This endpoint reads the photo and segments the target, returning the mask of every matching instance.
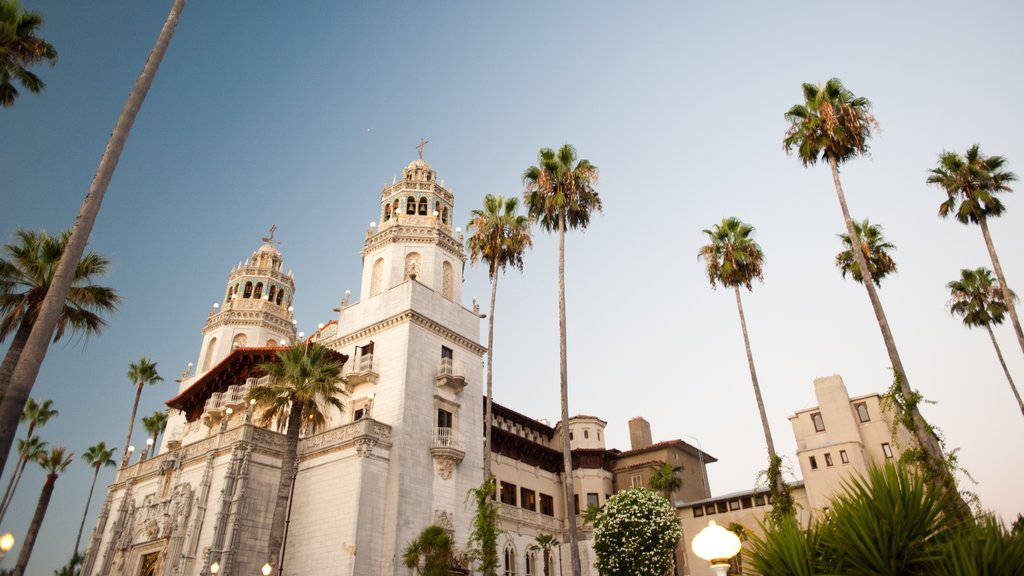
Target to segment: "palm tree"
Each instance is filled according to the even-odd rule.
[[[159,444],[157,443],[159,435],[165,430],[167,423],[167,413],[163,411],[155,411],[152,415],[142,418],[143,425],[147,432],[151,435],[152,443],[152,453],[146,452],[146,456],[152,456],[157,454]]]
[[[947,284],[951,297],[948,306],[951,314],[962,318],[964,324],[969,328],[984,327],[989,334],[998,359],[1023,415],[1024,413],[1024,403],[1007,367],[991,326],[1002,324],[1006,314],[1005,293],[995,281],[990,270],[981,267],[976,269],[962,269],[960,278]],[[1010,299],[1016,298],[1015,294],[1010,290]]]
[[[416,539],[408,544],[403,553],[403,560],[406,567],[416,569],[421,576],[446,576],[450,574],[449,567],[453,563],[454,551],[450,536],[441,526],[431,525],[424,529]]]
[[[164,380],[157,372],[157,363],[151,361],[146,357],[142,357],[138,362],[131,363],[127,375],[131,382],[135,384],[137,389],[133,404],[128,430],[122,456],[121,467],[127,463],[128,453],[128,448],[131,442],[134,424],[141,395],[144,385],[153,385]]]
[[[674,466],[667,462],[659,466],[652,475],[649,481],[650,488],[663,494],[665,498],[671,501],[671,495],[682,487],[683,481],[679,474],[684,470],[683,466]]]
[[[980,150],[979,144],[975,144],[969,148],[964,156],[946,150],[940,155],[938,167],[931,170],[927,183],[939,185],[947,193],[947,200],[939,205],[939,216],[944,218],[952,214],[959,223],[967,225],[974,223],[980,227],[1003,297],[1003,302],[1006,307],[1020,347],[1024,352],[1024,335],[1013,299],[994,246],[988,226],[988,219],[1001,216],[1005,211],[1005,207],[997,195],[1003,192],[1013,192],[1008,183],[1018,180],[1014,173],[1004,169],[1006,158],[1001,156],[985,156]]]
[[[34,399],[30,398],[27,402],[20,421],[28,423],[25,439],[18,442],[19,459],[0,503],[0,522],[3,519],[9,506],[28,461],[33,460],[45,449],[46,443],[39,440],[34,434],[37,427],[42,427],[59,414],[50,399],[38,404]]]
[[[70,234],[65,232],[53,237],[43,231],[31,231],[20,229],[15,232],[17,242],[6,244],[0,257],[0,343],[13,333],[13,339],[0,367],[0,397],[4,394],[35,322],[41,304],[48,291]],[[102,316],[114,312],[121,299],[113,288],[91,284],[95,279],[107,274],[110,262],[104,257],[90,251],[82,258],[74,272],[74,278],[57,325],[54,340],[59,340],[67,330],[88,336],[99,332],[107,325]]]
[[[104,442],[100,442],[88,448],[83,454],[83,459],[93,468],[94,472],[85,508],[78,532],[76,536],[73,558],[78,557],[78,549],[85,522],[87,517],[96,481],[101,468],[105,466],[110,467],[117,464],[113,457],[116,448],[107,448]]]
[[[543,564],[543,576],[552,576],[550,566],[551,550],[558,545],[558,540],[552,534],[540,533],[535,538],[535,543],[530,546],[530,550],[539,550],[542,552]]]
[[[26,12],[17,0],[0,0],[0,106],[11,107],[19,94],[11,81],[17,79],[22,86],[33,93],[40,93],[45,87],[45,83],[27,68],[45,61],[52,66],[57,62],[57,50],[37,34],[43,23],[43,16],[37,11]]]
[[[72,461],[73,455],[61,446],[53,446],[48,453],[43,454],[36,460],[47,474],[46,479],[39,498],[36,509],[21,549],[14,571],[14,576],[23,576],[34,546],[35,541],[47,510],[54,486],[59,474],[63,473]]]
[[[278,491],[270,533],[268,553],[272,565],[276,562],[285,531],[285,517],[296,465],[297,446],[302,424],[311,432],[326,424],[325,412],[330,406],[342,411],[344,407],[337,396],[345,393],[338,383],[341,378],[342,363],[335,359],[334,352],[316,343],[297,342],[291,347],[277,351],[277,360],[260,365],[260,369],[269,377],[267,383],[254,386],[249,393],[249,398],[255,401],[255,408],[263,411],[258,422],[264,426],[287,419],[285,456],[282,461]]]
[[[567,143],[556,151],[548,148],[539,149],[537,166],[529,166],[522,175],[525,186],[524,197],[530,217],[539,223],[547,231],[557,230],[559,239],[558,284],[562,448],[563,454],[563,474],[572,569],[572,576],[580,576],[581,572],[577,527],[574,520],[576,512],[573,500],[571,455],[569,437],[566,314],[564,271],[566,229],[585,229],[589,224],[591,215],[602,210],[602,201],[596,189],[598,168],[585,159],[577,159],[576,149]]]
[[[854,227],[861,242],[861,247],[871,274],[872,279],[877,287],[885,276],[897,272],[897,266],[890,253],[896,249],[895,245],[885,239],[880,225],[870,223],[867,218],[860,222],[854,222]],[[844,278],[849,274],[857,283],[864,283],[853,252],[849,234],[838,234],[844,249],[836,255],[835,263]]]
[[[849,211],[840,179],[839,165],[868,152],[868,142],[878,123],[870,112],[871,104],[867,98],[857,96],[847,89],[838,78],[832,78],[823,86],[807,83],[802,84],[804,102],[793,106],[786,112],[785,118],[790,124],[783,141],[786,153],[796,153],[805,168],[815,164],[819,159],[827,162],[830,167],[843,218],[852,245],[863,245]],[[885,314],[875,288],[875,282],[863,251],[858,249],[854,254],[858,269],[867,282],[861,282],[867,291],[894,371],[904,397],[911,398],[916,396],[901,360]],[[924,452],[926,465],[936,477],[946,484],[955,485],[952,474],[944,464],[944,456],[939,441],[914,404],[911,408],[912,430]]]
[[[491,428],[493,420],[492,407],[492,381],[495,304],[499,272],[504,272],[508,266],[522,271],[524,253],[532,244],[529,219],[525,216],[518,214],[518,200],[514,198],[505,198],[488,194],[485,198],[483,208],[471,211],[471,219],[467,227],[470,235],[467,241],[472,263],[487,262],[491,289],[488,329],[487,358],[484,463],[484,479],[491,477]]]
[[[751,291],[754,279],[763,281],[763,267],[764,255],[761,248],[753,238],[754,227],[734,217],[727,217],[710,229],[702,230],[710,242],[698,252],[698,257],[704,260],[709,280],[713,289],[719,284],[733,288],[755,397],[761,421],[769,458],[769,469],[776,465],[778,459],[768,421],[752,354],[741,296],[740,288],[744,287]],[[774,490],[782,494],[786,488],[781,474],[774,474]]]
[[[119,116],[74,224],[64,253],[56,270],[33,327],[0,405],[0,474],[5,469],[7,457],[15,436],[18,418],[31,391],[73,284],[76,270],[82,257],[97,215],[132,126],[170,42],[186,0],[173,0],[172,6],[155,44]]]

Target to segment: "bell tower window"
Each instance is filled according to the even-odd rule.
[[[278,290],[277,297],[275,302],[277,305],[281,305],[283,299],[284,291],[283,289],[279,291]]]
[[[247,282],[245,285],[243,296],[245,298],[249,298],[252,296],[253,286],[252,282]]]
[[[262,297],[263,288],[263,284],[258,282],[255,286],[253,294],[253,298],[258,299]]]
[[[414,197],[411,196],[406,199],[406,215],[414,215],[416,211],[416,201]]]
[[[383,219],[386,221],[390,220],[391,216],[392,209],[390,204],[389,204],[385,206],[384,217]]]
[[[441,212],[442,216],[442,222],[446,224],[448,223],[448,208],[444,207]]]
[[[419,205],[418,214],[423,216],[427,215],[428,206],[428,202],[426,197],[421,197],[419,201]]]
[[[268,299],[270,302],[274,302],[277,292],[277,287],[272,285],[270,288],[269,292]]]

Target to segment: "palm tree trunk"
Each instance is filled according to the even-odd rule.
[[[134,423],[143,387],[143,383],[141,380],[137,386],[137,392],[134,401],[124,448],[122,454],[121,467],[124,467],[127,463],[129,457],[128,448],[130,446],[131,438],[133,431]]]
[[[581,576],[581,564],[578,545],[578,535],[576,523],[576,508],[573,497],[573,486],[568,405],[567,360],[566,313],[564,273],[565,239],[565,215],[564,211],[559,214],[558,224],[559,228],[558,289],[560,344],[560,376],[561,418],[563,449],[563,476],[570,549],[572,576]]]
[[[991,328],[991,326],[986,324],[985,326],[996,352],[996,354],[1002,368],[1021,411],[1024,415],[1024,402],[1014,382],[1006,364],[997,341]]]
[[[484,481],[488,480],[491,476],[491,456],[493,415],[492,410],[492,378],[493,356],[494,326],[494,319],[497,287],[498,281],[497,266],[492,264],[491,277],[491,290],[488,332],[488,356],[486,378],[485,440],[484,453]]]
[[[4,517],[15,492],[21,476],[27,463],[27,459],[26,454],[19,454],[19,458],[16,464],[16,467],[10,479],[2,500],[0,500],[0,524]],[[26,448],[31,439],[36,425],[35,421],[30,421],[25,440]]]
[[[19,326],[12,340],[4,359],[0,365],[0,400],[2,400],[26,343],[28,341],[32,328],[32,324],[23,319],[19,324]]]
[[[92,230],[97,215],[132,126],[164,56],[185,4],[185,0],[173,0],[173,4],[156,42],[121,112],[75,222],[69,239],[42,304],[30,335],[0,405],[0,474],[5,468],[7,459],[16,431],[19,418],[32,388],[61,314],[77,268]]]
[[[913,398],[914,394],[898,352],[885,314],[875,289],[873,277],[862,250],[852,250],[859,269],[881,332],[885,346],[904,398]],[[957,500],[958,514],[969,513],[969,509],[956,488],[956,482],[946,464],[940,443],[916,406],[911,406],[911,417],[915,426],[914,434],[927,458],[926,464],[950,492],[952,497]],[[832,158],[828,158],[838,198],[847,230],[852,246],[861,246],[861,241],[849,212],[839,175],[838,163]]]
[[[37,535],[45,516],[57,477],[57,474],[48,474],[40,495],[34,515],[31,522],[20,552],[16,565],[13,572],[13,576],[23,576],[32,552]]]
[[[84,513],[76,537],[74,549],[73,553],[73,557],[77,555],[81,538],[91,502],[95,485],[102,462],[98,462],[94,468],[94,474],[88,495]]]
[[[738,285],[733,287],[740,320],[746,354],[756,401],[766,442],[770,462],[775,458],[776,453],[763,399],[760,388],[751,349],[746,321],[742,303],[740,289]],[[777,481],[780,485],[776,487],[781,491],[784,487],[781,485],[784,481],[781,474]]]
[[[296,469],[296,458],[303,405],[297,402],[293,402],[290,409],[286,433],[286,447],[281,469],[278,490],[271,527],[267,555],[270,559],[271,565],[279,565],[278,558],[284,535],[286,517],[291,488]],[[283,565],[283,557],[280,561]]]
[[[1004,302],[1008,310],[1010,319],[1017,337],[1018,343],[1024,353],[1024,334],[1016,310],[1014,300],[1012,293],[1007,283],[993,243],[987,223],[987,219],[983,216],[979,221],[985,243],[991,259],[993,267],[999,282],[1003,297]]]

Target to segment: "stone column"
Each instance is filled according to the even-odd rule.
[[[215,451],[211,450],[207,457],[203,476],[200,484],[199,493],[195,501],[195,510],[190,528],[186,534],[187,538],[186,553],[182,554],[174,571],[175,576],[184,576],[189,573],[196,558],[199,538],[207,507],[207,503],[212,479],[212,472],[215,459]]]
[[[105,550],[98,576],[106,576],[109,574],[111,565],[115,554],[115,547],[121,539],[125,529],[129,526],[132,514],[134,513],[133,498],[133,483],[134,479],[130,479],[126,484],[125,491],[118,509],[118,516],[115,522],[115,526]]]
[[[228,523],[231,529],[227,547],[223,555],[222,563],[224,576],[231,576],[237,572],[237,563],[236,556],[240,529],[241,515],[244,509],[249,473],[249,464],[253,446],[244,446],[242,460],[237,480],[237,495],[234,499],[234,503],[230,508]]]
[[[215,522],[213,540],[204,557],[203,567],[200,572],[200,576],[209,576],[209,564],[215,560],[219,562],[223,551],[223,546],[227,525],[227,519],[230,511],[243,450],[239,445],[232,450],[231,458],[220,495],[220,502]]]

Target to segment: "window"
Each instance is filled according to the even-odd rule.
[[[531,551],[528,551],[525,558],[525,576],[536,576],[536,561],[535,552]]]
[[[705,514],[708,515],[713,515],[716,513],[716,509],[714,505],[715,504],[708,504],[706,505],[705,506]]]
[[[589,439],[589,430],[585,429],[584,430],[584,439]]]
[[[277,287],[273,285],[271,285],[269,291],[268,300],[272,302],[276,300],[275,299],[277,292]]]
[[[243,347],[247,347],[247,335],[243,333],[235,335],[232,342],[232,349]]]
[[[390,220],[391,214],[391,207],[390,203],[385,206],[384,214],[384,218],[382,218],[386,221]]]
[[[704,511],[703,506],[693,506],[692,508],[692,512],[694,517],[700,517],[704,516]]]
[[[728,509],[726,501],[721,501],[716,503],[717,512],[720,513],[725,513],[729,510]]]
[[[810,466],[812,470],[816,470],[818,467],[817,461],[815,457],[816,456],[810,456],[809,459]]]
[[[570,441],[574,440],[574,435],[570,430],[569,437]]]
[[[384,262],[383,258],[378,258],[374,263],[372,269],[370,287],[370,297],[375,296],[381,292],[384,268]]]
[[[826,466],[830,467],[833,466],[833,460],[830,453],[825,453],[825,458]]]
[[[757,506],[764,506],[765,504],[765,499],[763,494],[755,494],[754,497],[754,505]]]
[[[243,294],[243,298],[250,298],[252,294],[253,285],[252,282],[247,282],[244,289]]]
[[[444,359],[449,359],[449,360],[453,358],[453,351],[452,349],[442,345],[441,348],[441,358]]]
[[[505,567],[504,576],[517,576],[515,558],[515,551],[511,543],[505,548],[504,555],[504,559]]]
[[[587,493],[587,504],[588,508],[591,507],[599,507],[599,497],[598,493]]]
[[[428,205],[427,197],[421,197],[419,203],[418,215],[427,216]]]
[[[208,370],[210,367],[212,360],[217,341],[216,336],[209,341],[207,345],[206,353],[204,359],[201,370],[204,372]]]
[[[739,510],[740,508],[740,503],[738,499],[733,499],[735,500],[731,500],[728,502],[729,510],[732,511]]]
[[[453,418],[452,413],[447,411],[443,409],[438,409],[437,416],[437,428],[452,428]]]
[[[883,453],[885,456],[885,458],[889,459],[893,458],[893,453],[892,451],[889,443],[882,443],[882,447]]]
[[[597,431],[597,438],[600,442],[601,438],[601,432],[599,431]]]
[[[520,488],[520,507],[533,511],[536,511],[536,499],[535,492],[532,490],[524,488]]]
[[[866,404],[867,403],[862,402],[855,405],[856,409],[860,422],[866,422],[870,421],[870,418]]]
[[[840,450],[839,455],[840,453],[840,459],[843,464],[848,464],[849,462],[848,456],[845,450]]]
[[[644,487],[641,475],[635,474],[630,477],[630,487],[633,488]]]
[[[745,497],[741,497],[741,501],[742,507],[743,509],[747,509],[752,507],[752,498],[749,496],[743,496]]]
[[[514,506],[516,505],[516,485],[501,481],[500,484],[500,502]]]
[[[364,417],[365,413],[365,408],[358,408],[360,409],[356,409],[353,413],[353,420],[355,421],[360,420]]]
[[[550,516],[554,516],[553,496],[541,493],[539,496],[540,513]]]
[[[446,224],[448,223],[448,209],[446,206],[442,211],[442,222]]]
[[[414,197],[411,196],[406,199],[406,215],[414,215],[416,210],[416,202]]]
[[[819,411],[811,414],[811,418],[816,432],[821,432],[825,430],[825,428],[822,417]]]
[[[282,303],[283,298],[284,294],[284,289],[282,289],[277,293],[277,297],[275,301],[276,305],[281,305]]]
[[[258,299],[262,297],[263,288],[263,284],[258,282],[255,286],[253,294],[253,298]]]

